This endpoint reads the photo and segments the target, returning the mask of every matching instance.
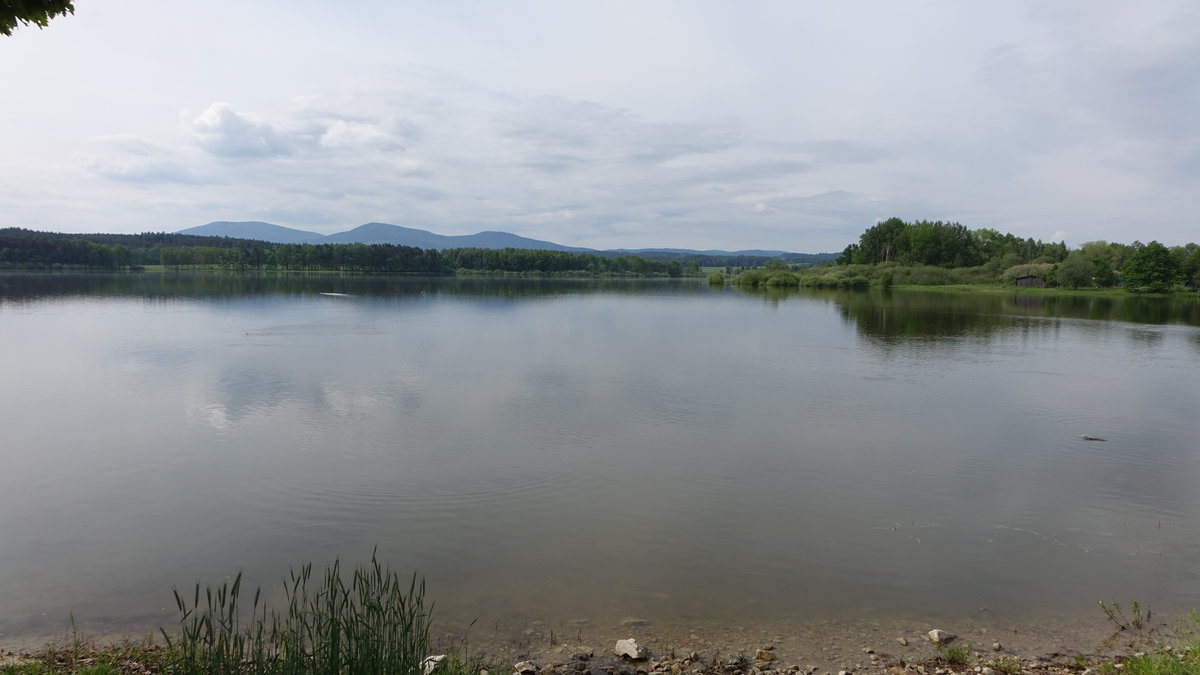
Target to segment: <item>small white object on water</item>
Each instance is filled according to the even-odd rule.
[[[339,297],[353,297],[349,294],[336,292],[320,292],[319,294],[324,296]]]
[[[446,659],[446,655],[433,655],[425,658],[422,663],[422,675],[429,675],[439,665]]]

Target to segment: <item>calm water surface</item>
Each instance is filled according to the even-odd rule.
[[[8,638],[63,628],[72,612],[81,623],[137,630],[173,620],[172,587],[217,582],[239,570],[273,590],[292,565],[368,559],[373,548],[396,569],[424,574],[443,617],[684,617],[775,613],[972,615],[984,607],[1006,615],[1062,608],[1093,612],[1095,599],[1124,598],[1184,609],[1200,605],[1200,311],[1195,301],[924,293],[753,295],[686,282],[568,282],[275,277],[42,276],[9,274],[0,277],[0,630]]]

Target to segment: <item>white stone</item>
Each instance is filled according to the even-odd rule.
[[[939,646],[948,644],[957,639],[957,635],[938,629],[933,629],[928,632],[927,637],[929,641],[935,645]]]
[[[433,655],[425,658],[422,663],[422,675],[429,675],[439,665],[446,659],[446,655]]]
[[[648,657],[648,651],[645,647],[638,645],[636,641],[632,638],[622,640],[618,640],[614,648],[615,655],[624,656],[634,660],[640,660]]]
[[[537,673],[539,669],[537,665],[532,661],[524,661],[514,664],[514,672],[518,674],[523,674],[528,675]]]

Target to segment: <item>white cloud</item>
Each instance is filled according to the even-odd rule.
[[[137,183],[199,183],[201,179],[183,158],[177,154],[146,140],[133,136],[113,136],[94,139],[95,152],[83,153],[78,156],[79,162],[87,172],[114,181]]]
[[[230,104],[223,102],[214,102],[202,113],[191,119],[188,123],[198,145],[209,153],[226,158],[252,158],[285,155],[295,152],[295,143],[284,133],[267,123],[261,121],[254,114],[238,113]]]
[[[324,149],[352,151],[392,151],[404,149],[403,138],[388,131],[378,124],[341,119],[337,119],[321,135],[317,144]]]

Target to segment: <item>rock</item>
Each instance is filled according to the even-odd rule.
[[[905,637],[901,637],[897,639],[898,644],[902,646],[907,646],[908,642],[906,638]]]
[[[927,639],[936,646],[940,646],[948,644],[957,639],[957,635],[938,629],[933,629],[928,632]]]
[[[755,666],[761,670],[766,670],[775,659],[776,655],[772,649],[757,649],[755,655]]]
[[[614,650],[616,655],[626,657],[633,660],[640,660],[648,658],[648,650],[644,647],[637,644],[636,640],[629,638],[630,639],[618,640],[615,645]]]
[[[555,664],[551,664],[544,667],[538,671],[538,675],[561,675],[560,672]]]
[[[539,670],[537,664],[532,661],[524,661],[514,664],[514,673],[521,675],[535,675]]]
[[[429,675],[439,665],[446,659],[446,655],[433,655],[425,658],[422,663],[422,675]]]
[[[996,671],[993,668],[984,666],[979,670],[980,675],[996,675]]]
[[[996,651],[997,652],[1002,651],[1003,648],[1000,642],[993,642],[991,647],[992,651]]]

